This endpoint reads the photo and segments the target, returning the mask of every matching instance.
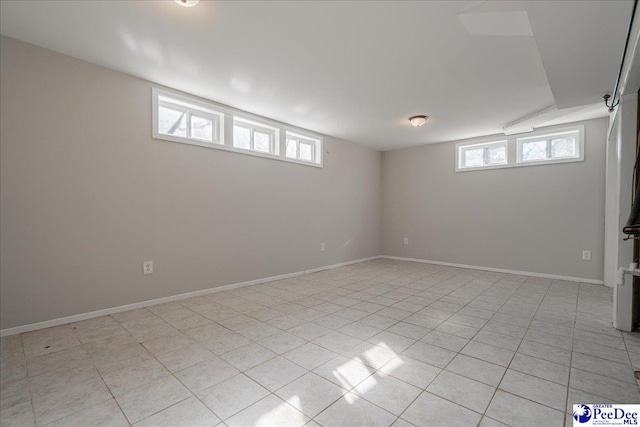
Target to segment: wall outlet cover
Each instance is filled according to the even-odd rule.
[[[143,261],[143,274],[145,275],[152,274],[153,272],[153,261]]]

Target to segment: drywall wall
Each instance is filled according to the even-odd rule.
[[[636,92],[622,96],[611,121],[608,131],[606,191],[604,276],[606,285],[613,287],[613,325],[618,329],[628,331],[633,330],[633,278],[627,274],[624,278],[625,286],[616,286],[619,267],[627,267],[633,260],[633,240],[623,240],[627,236],[621,232],[631,213],[634,169],[636,154],[637,123],[638,111],[637,105],[638,101]]]
[[[603,280],[603,270],[606,119],[585,121],[585,162],[542,165],[455,173],[455,142],[437,144],[383,153],[383,254],[386,255],[597,280]],[[592,261],[582,261],[582,250],[592,250]],[[403,245],[403,237],[409,237],[409,245]]]
[[[4,37],[0,49],[1,230],[0,325],[3,329],[187,292],[283,274],[379,255],[381,251],[381,152],[329,137],[324,138],[324,169],[160,140],[151,139],[151,93],[152,83]],[[154,274],[142,276],[142,261],[154,260]],[[326,252],[320,252],[320,242],[326,243]]]

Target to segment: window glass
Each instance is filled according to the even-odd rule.
[[[496,146],[487,148],[488,154],[488,164],[499,164],[506,163],[507,159],[506,158],[506,146]]]
[[[191,137],[193,138],[211,142],[213,139],[213,120],[206,118],[196,116],[192,114],[191,119]]]
[[[299,157],[301,160],[312,161],[313,157],[312,151],[313,149],[312,145],[307,143],[301,142],[299,144]]]
[[[187,113],[183,111],[178,110],[163,106],[160,106],[158,110],[158,132],[167,135],[186,137],[186,119]]]
[[[256,151],[268,153],[271,151],[270,145],[271,136],[268,134],[256,131],[255,130],[253,134],[254,142],[254,150]]]
[[[477,148],[475,149],[469,149],[464,151],[464,167],[476,167],[484,165],[484,148]]]
[[[551,143],[552,149],[552,158],[575,157],[576,155],[576,142],[575,138],[571,137],[565,137],[567,138],[552,139]]]
[[[547,140],[538,141],[522,142],[522,161],[530,161],[543,160],[547,159]]]
[[[234,147],[245,149],[251,149],[251,129],[241,126],[235,125],[233,135],[233,143]]]
[[[286,157],[291,158],[297,158],[297,141],[294,139],[287,138],[286,145]]]

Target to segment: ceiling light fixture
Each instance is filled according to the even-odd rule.
[[[198,4],[199,2],[199,0],[174,0],[174,2],[182,6],[187,7],[192,7]]]
[[[424,115],[417,115],[409,118],[410,123],[415,127],[419,127],[425,124],[428,117]]]

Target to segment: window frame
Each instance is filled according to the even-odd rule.
[[[285,135],[285,144],[284,155],[288,160],[293,160],[307,164],[316,164],[316,157],[318,154],[318,145],[320,142],[319,140],[287,131]],[[294,140],[296,145],[296,158],[286,156],[286,145],[289,140]],[[300,157],[300,145],[302,144],[309,145],[311,148],[311,160],[307,160]]]
[[[279,134],[279,130],[270,126],[257,122],[245,119],[237,115],[234,115],[233,120],[233,129],[232,148],[245,151],[250,151],[254,153],[265,154],[277,156],[279,152],[279,148],[277,142]],[[249,142],[251,143],[249,149],[235,146],[235,127],[238,126],[250,130]],[[255,141],[254,136],[255,132],[265,134],[269,136],[269,150],[268,152],[257,150],[255,148]]]
[[[224,113],[213,109],[209,105],[203,104],[194,99],[184,97],[180,95],[162,91],[153,87],[152,96],[153,119],[152,130],[153,138],[166,140],[200,146],[209,147],[216,145],[224,145]],[[159,107],[164,107],[179,111],[186,113],[186,136],[180,136],[165,134],[159,131]],[[212,138],[212,142],[207,140],[191,136],[191,119],[193,115],[203,118],[211,120],[213,125]]]
[[[204,101],[189,95],[176,92],[168,89],[152,87],[152,138],[155,139],[226,151],[319,168],[323,168],[323,137],[319,134],[233,108],[209,101]],[[181,111],[192,109],[195,116],[206,118],[219,118],[218,124],[218,142],[209,142],[205,140],[191,137],[191,115],[187,113],[187,137],[169,135],[160,133],[158,128],[159,114],[159,106],[167,100],[170,105],[169,108],[175,108]],[[270,134],[270,153],[240,148],[233,146],[233,128],[236,121],[250,123],[257,131]],[[286,157],[286,134],[292,134],[314,142],[313,162]],[[253,145],[253,133],[251,139]]]
[[[503,166],[508,164],[509,152],[508,141],[507,139],[494,141],[484,142],[473,144],[461,144],[456,147],[458,155],[457,170],[463,170],[482,169],[493,168]],[[464,154],[468,151],[476,150],[478,149],[483,149],[483,165],[477,166],[463,166],[464,158]],[[489,163],[489,149],[496,147],[505,147],[505,161],[500,163]]]
[[[577,162],[585,161],[585,128],[584,124],[570,124],[562,126],[544,128],[534,132],[509,136],[497,136],[463,141],[455,144],[455,172],[463,172],[507,168],[536,166]],[[555,136],[575,133],[577,137],[576,146],[579,155],[572,157],[550,158],[533,161],[522,161],[522,142],[547,139],[547,150],[551,150],[551,140]],[[468,149],[482,147],[487,147],[502,141],[506,141],[506,146],[507,162],[500,164],[478,166],[470,167],[461,167],[462,157],[462,153]]]
[[[202,112],[197,112],[196,114],[189,112],[188,115],[189,130],[190,132],[189,139],[191,140],[205,142],[205,143],[222,144],[224,141],[219,141],[220,135],[224,136],[220,131],[223,121],[217,116]],[[193,135],[193,130],[192,119],[194,116],[203,119],[210,120],[212,123],[212,140],[210,141],[194,136]]]
[[[584,139],[579,128],[574,129],[569,129],[554,131],[551,133],[541,133],[537,135],[527,136],[516,138],[516,164],[539,164],[562,163],[584,160]],[[560,157],[552,157],[552,142],[555,137],[562,135],[572,135],[576,133],[576,143],[575,147],[578,154],[574,156]],[[547,157],[545,159],[523,160],[523,145],[528,142],[535,142],[538,141],[546,141],[546,153]]]

